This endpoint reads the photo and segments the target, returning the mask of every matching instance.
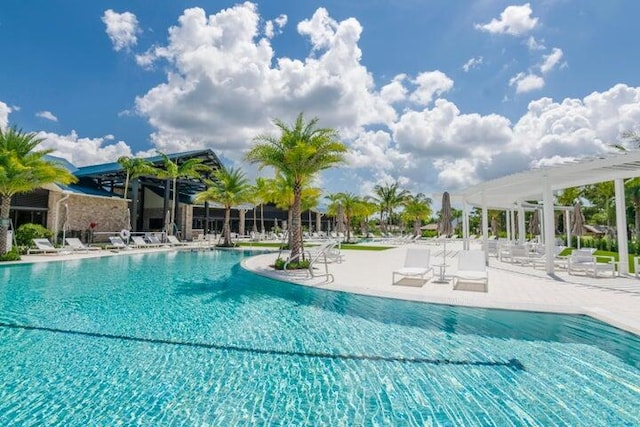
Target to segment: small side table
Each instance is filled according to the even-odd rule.
[[[446,279],[445,275],[446,269],[449,265],[445,263],[441,263],[443,264],[437,264],[433,267],[437,267],[439,271],[438,270],[438,275],[436,280],[433,280],[433,283],[439,283],[448,284],[449,280]]]

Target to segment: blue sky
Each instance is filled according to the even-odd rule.
[[[374,184],[398,180],[409,189],[426,193],[455,189],[520,170],[610,151],[610,144],[620,142],[620,132],[640,126],[640,63],[635,40],[640,3],[631,1],[544,0],[531,2],[422,0],[318,1],[283,0],[254,3],[175,1],[35,1],[5,0],[0,8],[0,126],[13,125],[42,134],[45,145],[78,166],[115,160],[119,155],[151,155],[154,151],[173,152],[209,147],[218,152],[227,165],[242,166],[253,177],[256,168],[241,161],[257,134],[273,131],[270,120],[277,117],[289,122],[302,110],[308,117],[319,116],[321,125],[336,127],[351,149],[348,165],[322,175],[317,182],[328,192],[345,190],[366,195]]]

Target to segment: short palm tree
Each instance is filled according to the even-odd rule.
[[[0,254],[7,253],[7,232],[9,225],[9,216],[11,199],[15,194],[30,192],[46,184],[53,183],[69,184],[78,180],[66,168],[44,158],[53,150],[37,150],[38,145],[43,141],[36,133],[25,133],[13,127],[4,130],[0,129]]]
[[[248,180],[245,175],[241,170],[232,168],[227,169],[221,168],[213,172],[212,176],[213,180],[209,182],[206,190],[198,193],[194,196],[195,203],[212,202],[216,202],[222,204],[225,210],[225,215],[223,229],[223,246],[232,246],[230,227],[230,215],[232,207],[248,202],[251,197],[251,187]]]
[[[255,138],[257,144],[247,153],[246,157],[250,162],[259,164],[261,168],[268,166],[280,171],[292,184],[294,196],[292,211],[290,259],[300,258],[302,254],[302,236],[301,219],[302,191],[306,183],[310,182],[315,175],[321,171],[332,167],[344,161],[344,154],[347,150],[346,146],[338,140],[338,134],[334,129],[317,127],[318,118],[314,118],[308,122],[305,121],[301,112],[292,127],[277,118],[273,123],[280,129],[280,136],[260,135]]]
[[[176,195],[177,195],[177,180],[180,178],[191,178],[200,179],[202,173],[210,171],[210,168],[202,163],[203,159],[195,158],[189,159],[181,163],[175,162],[168,157],[165,153],[159,153],[162,158],[163,164],[163,168],[153,168],[152,171],[155,176],[161,179],[172,179],[172,197],[170,211],[170,221],[172,225],[176,224],[175,223]],[[173,226],[167,232],[169,234],[173,234]]]

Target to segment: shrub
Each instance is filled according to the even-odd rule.
[[[28,246],[28,247],[32,245],[32,240],[36,238],[46,238],[50,239],[53,235],[53,232],[42,226],[37,224],[24,224],[18,227],[16,231],[16,243],[21,246]]]
[[[2,255],[0,255],[0,262],[9,261],[17,261],[21,259],[19,250],[17,247],[13,247],[10,251]]]
[[[310,260],[303,260],[299,261],[290,262],[287,266],[287,270],[302,269],[308,269],[310,264]],[[284,270],[284,265],[288,261],[282,258],[277,258],[273,267],[277,270]]]

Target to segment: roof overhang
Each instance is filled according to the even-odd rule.
[[[453,200],[464,202],[472,206],[500,209],[509,209],[524,201],[541,200],[547,186],[553,191],[614,180],[640,177],[640,150],[618,154],[605,155],[595,158],[586,158],[570,163],[564,163],[510,175],[481,183],[458,192],[452,195]]]

